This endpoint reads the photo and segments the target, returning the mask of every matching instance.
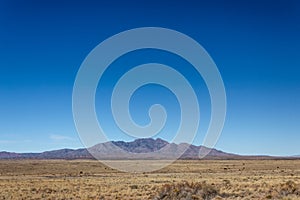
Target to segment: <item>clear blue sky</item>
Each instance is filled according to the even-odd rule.
[[[76,74],[83,60],[93,48],[108,37],[125,30],[138,27],[153,26],[169,28],[185,33],[199,42],[208,52],[214,60],[218,67],[226,87],[228,106],[226,123],[216,148],[226,151],[243,154],[293,155],[300,154],[300,19],[300,1],[224,1],[169,1],[81,1],[16,1],[2,0],[0,4],[0,151],[33,152],[62,148],[78,148],[82,146],[73,122],[72,111],[72,89]],[[166,89],[156,86],[144,87],[132,99],[132,114],[139,124],[147,123],[146,110],[148,104],[159,101],[166,106],[170,117],[165,129],[165,139],[178,125],[178,105],[174,97]],[[193,74],[180,59],[164,52],[144,51],[120,59],[114,64],[117,66],[123,63],[147,62],[150,54],[152,59],[171,65],[182,73]],[[111,140],[128,140],[131,139],[117,132],[109,115],[104,120]],[[109,88],[117,76],[108,71],[106,77],[102,80],[104,88],[97,90],[97,99],[106,101],[105,87]],[[210,104],[203,95],[203,123],[208,122],[209,110],[205,104]],[[201,144],[205,127],[195,139],[195,144]],[[191,79],[206,93],[204,84]],[[97,104],[97,109],[109,111],[107,106]],[[163,94],[163,99],[151,94]]]

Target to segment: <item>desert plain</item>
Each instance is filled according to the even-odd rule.
[[[121,172],[110,168],[98,161],[92,160],[0,160],[0,199],[16,200],[21,199],[51,199],[55,200],[84,199],[152,199],[251,199],[300,199],[300,160],[179,160],[168,166],[160,170],[146,173],[131,173]],[[120,160],[115,162],[132,162],[134,165],[134,160],[128,161]]]

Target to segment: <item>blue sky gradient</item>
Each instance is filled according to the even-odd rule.
[[[244,154],[293,155],[300,154],[300,122],[300,2],[295,0],[285,1],[232,1],[213,0],[208,2],[196,1],[106,1],[32,1],[11,1],[5,0],[0,2],[0,151],[33,152],[62,148],[78,148],[82,146],[74,125],[72,114],[72,89],[76,74],[82,62],[91,50],[102,41],[119,32],[138,27],[152,26],[170,28],[181,32],[193,38],[203,46],[214,60],[222,76],[227,91],[227,117],[223,132],[216,147],[229,152]],[[203,82],[182,59],[166,52],[150,51],[145,50],[131,53],[116,61],[100,82],[96,97],[97,112],[105,112],[107,116],[102,120],[111,140],[130,140],[130,138],[118,131],[113,123],[108,106],[109,92],[118,75],[114,69],[122,65],[130,67],[150,60],[170,65],[182,73],[187,75],[193,86],[199,90],[198,96],[200,100],[202,124],[194,143],[200,145],[209,121],[209,97]],[[178,103],[174,97],[167,89],[155,85],[143,87],[133,96],[130,109],[137,123],[144,124],[149,120],[146,115],[148,106],[153,103],[160,103],[166,106],[169,117],[162,136],[167,139],[171,137],[170,133],[178,128]],[[157,94],[161,94],[163,98],[158,98]],[[118,70],[119,75],[123,72]],[[124,71],[130,69],[125,67]]]

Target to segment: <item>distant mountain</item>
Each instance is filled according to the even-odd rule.
[[[263,156],[242,156],[235,154],[226,153],[219,150],[207,148],[208,147],[191,145],[184,143],[177,144],[173,143],[169,143],[161,139],[144,138],[146,139],[137,139],[131,142],[117,141],[101,143],[93,146],[87,149],[83,148],[79,149],[63,149],[50,151],[46,151],[41,153],[22,153],[4,152],[0,152],[0,159],[96,159],[94,158],[101,159],[175,159],[177,154],[182,154],[181,159],[199,159],[199,153],[207,155],[204,159],[270,159],[273,157]]]
[[[40,153],[19,153],[5,152],[0,152],[0,159],[82,159],[93,159],[93,157],[88,153],[87,149],[75,149],[77,150],[69,149],[61,149],[59,150],[47,151]]]
[[[215,149],[211,149],[201,146],[190,145],[186,143],[174,144],[176,143],[169,143],[161,139],[143,138],[145,139],[137,139],[131,142],[126,142],[122,141],[101,143],[89,148],[89,152],[93,155],[98,159],[154,159],[176,159],[178,155],[182,154],[181,159],[199,159],[199,152],[208,153],[207,158],[228,158],[226,159],[238,157],[238,155],[226,153]]]
[[[21,154],[9,152],[3,151],[1,152],[0,153],[0,159],[5,159],[20,158],[21,156]]]

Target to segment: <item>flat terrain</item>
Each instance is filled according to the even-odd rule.
[[[69,161],[61,160],[0,160],[0,199],[176,199],[180,198],[185,199],[300,199],[300,160],[224,160],[214,161],[206,160],[178,161],[167,167],[158,171],[150,173],[139,173],[133,174],[115,171],[109,168],[97,161],[87,160],[73,160]],[[118,161],[121,162],[135,162],[133,161]]]

